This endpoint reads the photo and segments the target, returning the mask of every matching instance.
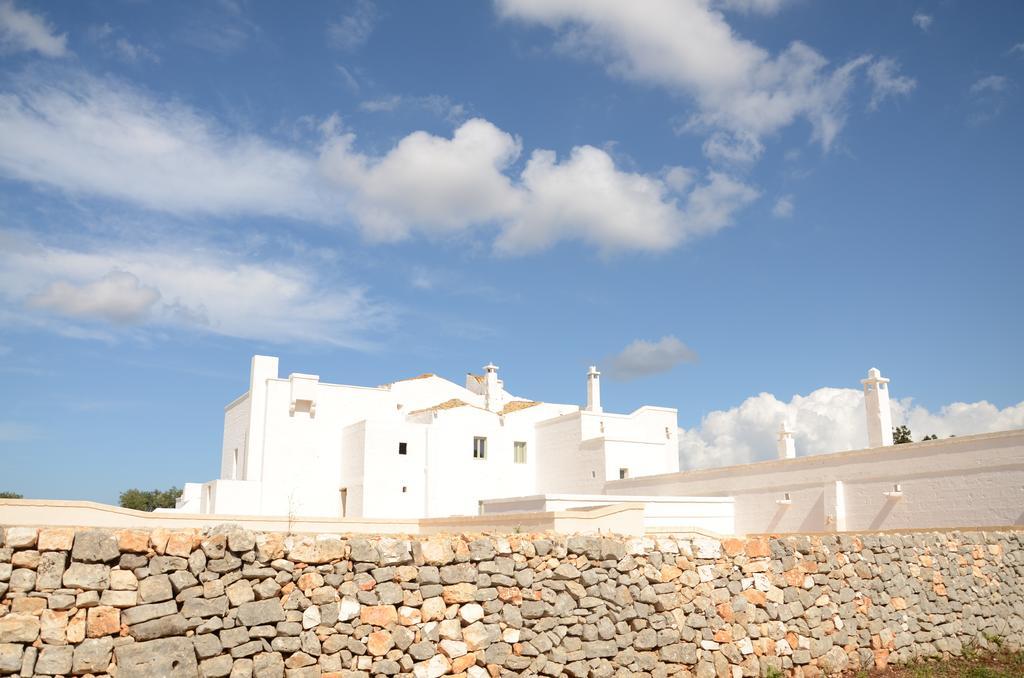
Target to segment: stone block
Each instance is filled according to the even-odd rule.
[[[117,536],[112,532],[101,530],[86,530],[75,534],[72,556],[73,561],[84,563],[107,563],[118,559],[121,553],[118,544]]]
[[[0,643],[32,643],[38,638],[40,631],[40,622],[38,616],[27,614],[8,614],[0,618]]]
[[[87,564],[74,561],[65,571],[62,578],[63,586],[67,588],[78,588],[97,591],[103,590],[109,587],[109,576],[110,568],[102,564]]]
[[[71,672],[77,675],[86,674],[97,674],[106,673],[111,660],[114,643],[113,638],[105,637],[101,638],[86,639],[74,649]]]
[[[36,675],[65,675],[70,673],[72,669],[74,649],[69,646],[43,646],[36,661],[35,668]]]
[[[98,606],[89,609],[87,615],[87,629],[86,636],[89,638],[97,638],[117,633],[120,631],[120,611],[116,608],[108,606]]]
[[[263,624],[274,623],[285,620],[284,611],[280,599],[275,598],[266,600],[246,603],[237,608],[238,622],[245,626],[254,626]]]
[[[164,638],[118,646],[114,651],[118,667],[118,678],[153,678],[157,676],[161,678],[195,678],[199,672],[193,645],[187,638]]]
[[[72,548],[74,537],[74,528],[44,528],[39,531],[37,546],[40,551],[68,551]]]
[[[26,549],[35,547],[37,544],[39,531],[37,528],[17,527],[10,527],[6,529],[6,547],[14,549]]]

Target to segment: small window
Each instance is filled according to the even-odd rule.
[[[407,491],[407,486],[402,486],[402,493],[406,493]]]
[[[519,464],[526,464],[526,450],[527,446],[526,442],[520,441],[516,441],[514,444],[514,463]]]
[[[486,459],[486,444],[487,440],[486,437],[474,437],[473,442],[473,459]]]
[[[398,454],[403,456],[407,455],[407,442],[398,442]]]
[[[627,479],[629,476],[629,469],[625,467],[619,469],[619,479]]]

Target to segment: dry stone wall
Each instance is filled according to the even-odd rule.
[[[192,677],[306,678],[316,676],[469,676],[536,675],[605,678],[613,676],[815,676],[963,653],[968,646],[1019,648],[1024,640],[1024,532],[1011,532],[761,538],[734,540],[529,535],[432,537],[414,540],[294,536],[254,533],[227,524],[207,531],[109,531],[10,527],[0,530],[0,675],[111,675],[119,678]]]

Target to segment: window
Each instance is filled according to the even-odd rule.
[[[407,442],[398,442],[398,454],[403,456],[407,455]]]
[[[486,437],[474,437],[473,442],[473,459],[486,459],[486,444],[487,440]]]
[[[527,446],[526,442],[520,441],[516,441],[514,444],[514,463],[519,464],[526,464],[526,450]]]
[[[625,467],[619,469],[619,479],[627,479],[629,476],[629,469]]]

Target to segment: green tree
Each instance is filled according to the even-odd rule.
[[[927,435],[921,440],[924,441],[933,440],[937,440],[938,436],[934,434],[930,434],[932,435]]]
[[[152,511],[157,508],[174,508],[176,500],[181,496],[182,490],[176,487],[165,490],[157,490],[145,491],[133,488],[120,493],[119,502],[121,507],[142,511]]]
[[[912,440],[911,431],[907,425],[903,425],[893,428],[893,444],[901,444],[913,442]]]
[[[24,498],[22,494],[16,492],[8,491],[0,491],[0,499],[20,499]]]

